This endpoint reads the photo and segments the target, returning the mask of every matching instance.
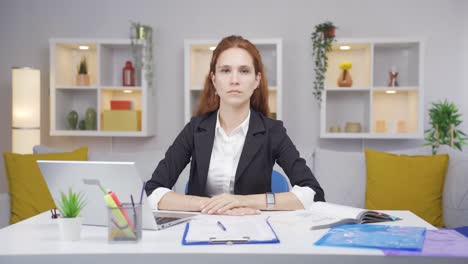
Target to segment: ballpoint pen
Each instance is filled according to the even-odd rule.
[[[227,231],[226,227],[219,221],[217,221],[217,225],[224,231]]]

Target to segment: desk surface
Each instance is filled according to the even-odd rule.
[[[185,224],[178,225],[159,231],[144,231],[141,242],[134,244],[107,244],[107,227],[83,226],[80,241],[71,242],[61,241],[57,221],[50,218],[50,213],[46,212],[37,216],[0,230],[0,263],[56,263],[60,262],[73,263],[85,263],[89,261],[95,263],[148,263],[152,261],[169,261],[173,263],[219,263],[222,259],[222,263],[241,263],[245,262],[270,263],[301,263],[313,261],[328,263],[403,263],[407,261],[413,263],[441,263],[445,260],[441,258],[405,257],[384,257],[381,250],[315,246],[313,245],[328,229],[310,231],[299,225],[295,226],[273,222],[272,224],[281,242],[277,244],[223,245],[182,246],[181,241]],[[391,214],[402,218],[403,220],[386,224],[406,226],[421,226],[430,229],[436,229],[420,218],[408,211],[386,211]],[[452,263],[467,263],[467,259],[446,259]],[[259,217],[265,217],[273,212],[264,213]]]

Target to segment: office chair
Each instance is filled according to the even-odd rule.
[[[274,170],[272,171],[272,175],[271,188],[273,193],[288,192],[289,190],[289,184],[285,176],[280,173],[280,172]],[[187,181],[185,188],[185,192],[187,195],[188,191],[188,183]]]

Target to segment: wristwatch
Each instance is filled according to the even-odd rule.
[[[266,193],[266,206],[267,210],[273,210],[275,206],[275,194],[270,192]]]

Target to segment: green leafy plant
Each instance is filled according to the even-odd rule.
[[[467,144],[466,134],[457,128],[462,123],[461,116],[458,112],[458,107],[453,103],[449,103],[446,99],[442,102],[433,102],[430,110],[429,111],[430,122],[431,128],[425,131],[425,145],[431,145],[433,154],[437,154],[437,150],[440,145],[449,145],[450,147],[462,150],[462,146]]]
[[[322,93],[324,89],[324,85],[325,75],[327,68],[328,64],[328,60],[327,53],[332,50],[332,44],[335,40],[335,31],[337,27],[330,21],[325,22],[315,26],[315,30],[312,34],[311,38],[313,42],[313,55],[315,59],[315,66],[314,71],[315,73],[314,90],[313,94],[320,104],[322,100]]]
[[[87,62],[86,57],[83,56],[78,67],[78,74],[86,74],[88,73]]]
[[[62,192],[60,192],[61,196],[60,195],[60,200],[58,201],[58,205],[61,216],[65,218],[74,218],[78,216],[86,204],[83,194],[84,193],[79,193],[73,192],[70,187],[68,194],[68,195]]]

